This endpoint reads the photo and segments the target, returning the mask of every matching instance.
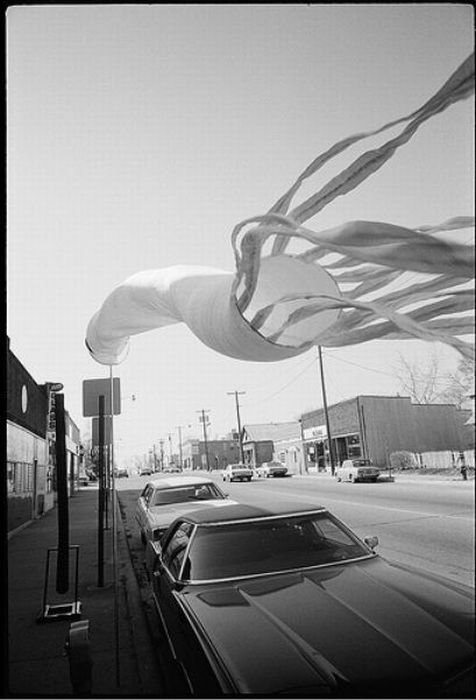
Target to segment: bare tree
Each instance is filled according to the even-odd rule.
[[[396,370],[402,392],[411,397],[414,402],[423,404],[436,403],[450,403],[460,407],[471,393],[474,393],[474,362],[466,358],[460,360],[456,369],[452,372],[443,372],[441,365],[441,360],[435,351],[426,362],[411,362],[399,354],[399,364]]]

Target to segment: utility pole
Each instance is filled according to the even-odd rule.
[[[319,364],[320,368],[321,385],[323,404],[325,416],[327,436],[328,442],[331,466],[331,470],[332,476],[334,476],[335,470],[335,463],[334,452],[332,442],[332,437],[330,429],[330,425],[328,411],[326,391],[323,367],[322,358],[322,352],[320,344],[318,347]]]
[[[182,434],[181,429],[182,431],[182,426],[176,426],[178,430],[179,442],[179,465],[180,469],[183,469],[183,465],[182,446]]]
[[[240,459],[241,463],[244,463],[244,456],[242,439],[241,426],[239,406],[238,395],[247,394],[243,391],[240,392],[236,390],[233,392],[227,392],[227,395],[234,395],[235,397],[237,421],[239,440],[240,454]]]
[[[172,462],[172,438],[171,434],[168,434],[169,450],[169,466],[171,466]]]
[[[205,449],[206,463],[207,471],[210,471],[209,461],[208,448],[207,436],[206,427],[206,422],[209,418],[204,414],[209,413],[209,410],[202,409],[202,410],[196,412],[202,414],[200,419],[202,423],[203,427],[203,433],[204,437]]]
[[[160,448],[160,464],[161,470],[163,473],[164,467],[164,453],[163,446],[164,442],[161,438],[161,440],[159,440]]]
[[[153,458],[154,470],[153,468],[154,473],[157,472],[157,461],[156,450],[156,446],[157,445],[153,444]]]

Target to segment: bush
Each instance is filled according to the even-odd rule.
[[[406,469],[413,469],[417,467],[416,461],[412,453],[405,451],[398,451],[390,454],[390,464],[393,469],[405,470]]]

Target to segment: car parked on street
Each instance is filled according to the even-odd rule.
[[[114,474],[115,478],[128,478],[129,474],[127,468],[123,467],[116,467],[114,470]]]
[[[84,471],[80,471],[79,474],[78,479],[80,487],[81,486],[88,486],[90,481],[88,474]]]
[[[376,482],[380,475],[379,469],[373,465],[371,461],[367,459],[347,459],[342,462],[341,466],[337,467],[335,471],[335,477],[338,482],[345,481],[349,481],[353,483],[367,481]]]
[[[390,690],[393,697],[474,697],[474,589],[402,564],[390,563],[376,554],[377,537],[361,539],[325,508],[313,505],[281,503],[269,508],[243,504],[221,509],[203,509],[178,517],[159,541],[148,543],[147,556],[153,595],[167,642],[193,696],[322,697],[387,697]]]
[[[250,467],[242,463],[236,464],[229,464],[222,472],[222,477],[223,481],[228,481],[230,482],[238,480],[239,481],[251,481],[253,474],[253,469]]]
[[[176,517],[181,514],[194,509],[206,507],[219,507],[237,504],[225,494],[213,480],[202,476],[171,475],[159,477],[146,484],[137,502],[135,517],[139,527],[141,539],[144,544],[149,540],[157,541]]]
[[[288,474],[288,470],[286,466],[282,463],[278,461],[271,461],[269,462],[265,462],[256,468],[256,472],[258,476],[266,478],[275,477],[283,477]]]
[[[153,474],[152,468],[148,466],[141,466],[138,471],[140,476],[149,475],[149,476]]]

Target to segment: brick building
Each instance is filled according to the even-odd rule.
[[[206,445],[204,440],[190,439],[183,442],[182,449],[182,453],[183,465],[185,469],[207,469],[207,454],[208,456],[208,466],[210,470],[223,469],[229,464],[240,462],[240,447],[237,433],[235,437],[216,440],[207,440]]]

